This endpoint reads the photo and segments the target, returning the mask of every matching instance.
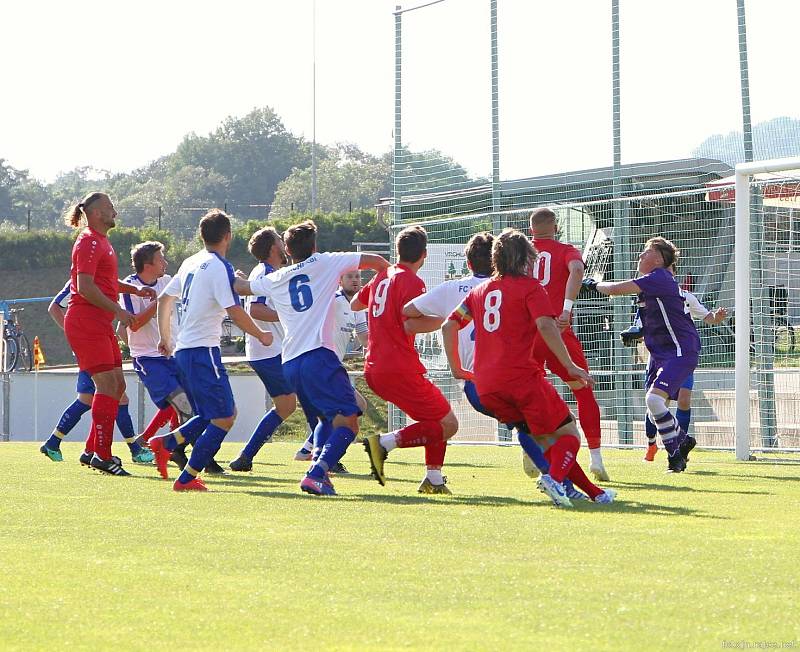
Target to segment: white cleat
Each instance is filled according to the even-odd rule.
[[[310,461],[313,459],[313,455],[311,452],[307,452],[303,450],[298,450],[294,456],[294,461]]]
[[[611,480],[601,460],[601,462],[596,463],[594,462],[590,463],[589,471],[590,471],[598,482],[607,482]]]
[[[567,496],[564,486],[556,481],[548,474],[542,474],[537,481],[537,486],[539,490],[548,495],[557,507],[573,507],[573,504]]]
[[[603,493],[594,498],[594,502],[600,504],[609,504],[614,502],[617,494],[616,490],[612,489],[605,489]]]
[[[539,470],[525,451],[522,451],[522,464],[524,473],[531,479],[537,478],[540,474]]]

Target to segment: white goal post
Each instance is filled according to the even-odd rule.
[[[756,175],[768,173],[777,173],[800,169],[800,157],[795,157],[738,164],[735,168],[735,406],[735,453],[738,460],[750,460],[751,406],[750,402],[751,380],[751,287],[752,259],[750,230],[751,226],[751,183]]]

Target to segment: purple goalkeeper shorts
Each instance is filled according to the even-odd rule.
[[[658,389],[668,394],[670,399],[677,399],[679,390],[694,371],[698,362],[698,354],[690,354],[682,356],[658,359],[651,356],[648,366],[645,384],[646,391],[652,388]]]

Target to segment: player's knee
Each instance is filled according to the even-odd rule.
[[[297,402],[294,394],[288,394],[286,395],[280,395],[273,398],[274,409],[275,409],[279,417],[283,420],[287,419],[295,411]]]
[[[181,389],[176,389],[167,397],[167,401],[175,410],[181,424],[183,423],[193,416],[193,410],[187,394]]]
[[[665,398],[651,391],[647,393],[645,398],[648,412],[654,416],[659,416],[668,411],[668,409]]]
[[[357,415],[347,415],[337,414],[333,421],[333,428],[345,427],[352,431],[356,435],[359,433],[359,424]]]
[[[236,414],[235,413],[229,417],[214,419],[211,420],[211,423],[227,432],[231,430],[235,422],[236,418]]]
[[[449,439],[454,435],[455,435],[458,429],[458,421],[454,413],[451,411],[440,422],[443,429],[443,439]]]

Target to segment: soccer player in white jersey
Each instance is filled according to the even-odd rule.
[[[253,459],[266,442],[270,440],[275,430],[296,410],[297,397],[283,375],[281,351],[284,334],[271,298],[267,296],[253,296],[246,299],[246,309],[260,329],[273,333],[273,342],[267,347],[250,335],[245,335],[245,353],[249,364],[259,377],[272,400],[273,406],[261,420],[238,457],[230,463],[231,470],[239,472],[251,471]],[[285,266],[288,262],[282,238],[273,227],[264,227],[253,234],[248,244],[248,250],[258,262],[249,275],[251,282]],[[312,430],[316,427],[318,421],[316,415],[306,415]]]
[[[272,343],[272,333],[260,330],[241,306],[239,297],[234,289],[235,274],[232,266],[224,257],[232,240],[229,215],[218,209],[212,209],[200,220],[200,234],[205,248],[182,263],[178,272],[163,291],[158,300],[157,318],[160,338],[158,350],[168,358],[173,352],[171,330],[174,302],[179,296],[182,306],[181,325],[175,348],[175,356],[190,396],[194,399],[198,416],[208,424],[193,445],[190,459],[172,487],[177,491],[193,490],[206,491],[206,486],[198,476],[215,455],[235,420],[236,412],[232,391],[222,360],[219,347],[223,320],[226,312],[237,326],[246,333],[256,337],[266,346]],[[161,437],[153,437],[150,443],[160,471],[165,470],[169,452],[182,442],[181,433],[173,432]]]
[[[358,270],[341,275],[340,288],[335,297],[334,345],[336,354],[340,361],[344,360],[354,333],[361,346],[366,348],[368,336],[366,311],[353,311],[349,303],[361,287],[361,275]],[[318,456],[330,432],[330,427],[326,427],[319,435],[319,441],[314,441],[315,429],[314,427],[304,444],[295,454],[295,460],[309,461]],[[354,386],[356,400],[363,414],[366,409],[366,400]],[[340,461],[331,471],[337,473],[347,473],[346,469]]]
[[[300,488],[307,493],[318,495],[337,495],[327,473],[339,462],[358,431],[358,417],[361,413],[346,371],[334,351],[335,294],[342,274],[362,268],[379,271],[388,267],[388,261],[374,254],[316,252],[316,226],[311,220],[291,226],[284,235],[285,246],[294,264],[252,281],[237,279],[235,287],[239,293],[271,296],[285,334],[282,353],[284,374],[292,389],[307,400],[320,415],[332,421],[333,430],[317,460],[300,483]]]

